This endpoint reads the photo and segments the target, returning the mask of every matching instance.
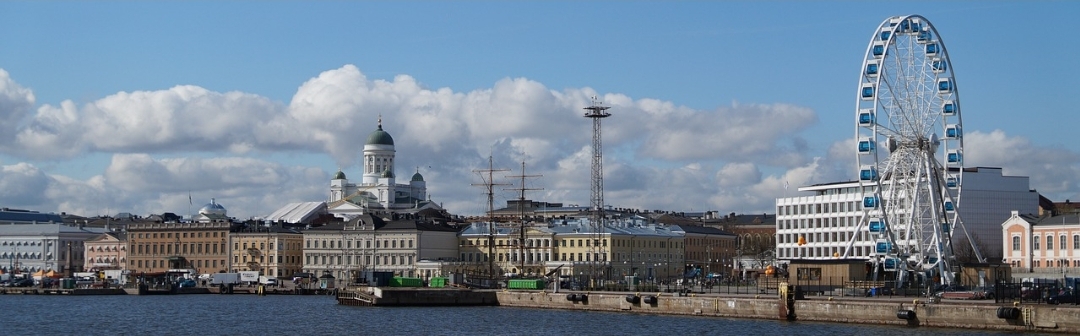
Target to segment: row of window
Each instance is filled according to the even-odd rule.
[[[1050,268],[1073,267],[1080,267],[1080,260],[1044,260],[1033,260],[1033,268]],[[1022,260],[1012,260],[1010,263],[1011,266],[1015,268],[1020,268],[1025,267]]]
[[[151,243],[149,244],[137,244],[133,255],[180,254],[214,254],[225,253],[225,244],[207,243],[209,244],[197,243],[182,243],[178,245],[174,243]]]
[[[777,254],[779,258],[801,258],[824,257],[831,257],[843,255],[845,247],[803,247],[801,248],[778,248]],[[864,257],[871,255],[871,246],[853,246],[852,255],[848,256],[853,258]]]
[[[1021,236],[1012,236],[1012,251],[1021,251]],[[1045,250],[1054,250],[1054,235],[1046,235],[1045,244]],[[1032,239],[1032,250],[1041,250],[1041,236],[1034,236]],[[1072,249],[1080,249],[1080,234],[1072,235]],[[1066,249],[1068,240],[1066,235],[1059,235],[1059,249]]]
[[[145,260],[138,259],[129,261],[130,268],[148,268],[169,267],[168,261],[155,259]],[[226,265],[225,260],[207,260],[198,259],[194,260],[190,260],[191,265],[197,269],[206,268],[210,268],[225,267]]]
[[[332,249],[337,248],[353,248],[354,244],[354,240],[347,240],[343,242],[334,240],[313,240],[305,240],[305,248],[328,248]],[[382,240],[374,240],[375,248],[414,248],[414,241],[411,239],[384,239]],[[365,244],[365,248],[372,248],[372,240],[364,240]],[[357,240],[355,244],[356,248],[360,248],[361,243]],[[270,249],[273,249],[272,244]]]
[[[410,255],[406,256],[373,256],[352,256],[354,257],[335,255],[307,255],[305,258],[305,265],[345,265],[343,264],[355,265],[412,265],[414,257]],[[363,258],[364,263],[360,263],[361,258]],[[354,262],[350,262],[351,258]]]
[[[300,256],[292,255],[277,255],[276,258],[276,263],[300,263]],[[252,256],[251,260],[248,260],[248,256],[244,254],[243,258],[234,255],[234,263],[239,263],[256,262],[256,258]],[[257,262],[262,263],[266,260],[265,256],[259,256]],[[274,256],[270,256],[270,262],[274,262],[275,258]]]
[[[777,214],[781,216],[811,214],[834,213],[842,212],[857,211],[861,209],[858,201],[849,201],[845,202],[838,202],[815,204],[789,205],[781,206],[777,208]]]
[[[214,232],[181,232],[175,233],[175,238],[218,238],[220,233],[221,239],[225,237],[225,232],[212,231]],[[174,238],[174,233],[170,232],[166,232],[164,233],[138,233],[134,235],[139,239],[162,238]]]
[[[595,246],[608,247],[608,239],[558,239],[557,247],[588,247]],[[644,240],[616,239],[612,243],[617,247],[627,247],[634,245],[633,247],[650,248],[667,248],[667,241]],[[531,247],[551,247],[551,239],[526,239],[526,246]],[[462,246],[488,246],[486,239],[464,239],[460,242]],[[516,246],[511,244],[518,239],[496,239],[496,246]],[[672,248],[679,248],[678,242],[672,242]]]
[[[818,233],[802,234],[777,234],[778,243],[797,243],[800,236],[802,236],[806,238],[807,243],[818,243],[841,242],[848,242],[853,235],[849,232],[827,232],[823,233],[819,232]],[[870,239],[869,232],[864,231],[858,233],[858,240],[863,241],[867,241]]]
[[[854,216],[849,216],[847,217],[834,217],[822,218],[796,219],[778,220],[777,227],[780,230],[804,229],[821,228],[854,227],[858,222]]]

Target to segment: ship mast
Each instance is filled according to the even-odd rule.
[[[472,184],[475,186],[482,186],[486,187],[487,205],[486,217],[488,229],[487,242],[488,252],[486,257],[488,262],[488,275],[490,279],[494,280],[496,276],[494,261],[495,261],[495,243],[496,227],[494,219],[494,186],[499,185],[501,186],[510,184],[497,184],[493,182],[493,172],[509,171],[506,169],[493,169],[493,157],[489,153],[489,166],[487,169],[473,170],[479,174],[484,183],[482,184]]]
[[[525,274],[526,248],[526,210],[525,201],[526,203],[525,192],[528,190],[544,190],[541,188],[527,188],[525,185],[525,178],[539,177],[543,175],[525,175],[525,162],[522,161],[521,175],[513,176],[507,176],[511,178],[520,178],[520,187],[512,189],[520,192],[518,203],[520,223],[518,242],[519,252],[519,274]]]

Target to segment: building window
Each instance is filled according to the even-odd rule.
[[[1033,239],[1033,244],[1032,249],[1035,250],[1039,250],[1040,248],[1040,237],[1038,236],[1034,236]]]
[[[1021,244],[1021,240],[1019,236],[1016,236],[1012,237],[1012,250],[1015,251],[1020,251]]]
[[[1073,238],[1073,249],[1080,249],[1080,235],[1074,235]]]
[[[1054,242],[1053,236],[1048,236],[1050,235],[1046,236],[1046,249],[1049,250],[1053,250],[1053,246],[1054,246],[1053,242]]]
[[[1059,249],[1064,250],[1067,248],[1067,239],[1065,235],[1061,235],[1059,241]]]

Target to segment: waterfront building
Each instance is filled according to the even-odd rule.
[[[126,232],[116,231],[109,231],[88,239],[84,242],[85,250],[85,262],[83,269],[92,271],[113,270],[122,270],[127,268],[127,236]]]
[[[229,262],[230,251],[227,246],[233,223],[226,221],[216,221],[212,222],[172,223],[141,222],[129,224],[127,233],[128,245],[128,268],[133,274],[165,272],[170,269],[194,269],[200,273],[215,273],[231,269]]]
[[[415,213],[424,209],[442,210],[441,206],[427,199],[426,182],[418,169],[407,184],[396,183],[395,162],[396,152],[393,137],[383,129],[380,116],[377,129],[370,134],[364,146],[362,164],[363,173],[362,178],[358,183],[350,182],[343,171],[339,170],[333,177],[330,183],[330,190],[327,210],[336,216],[348,220],[355,216],[371,212],[394,213]]]
[[[534,222],[524,225],[511,223],[499,224],[487,222],[477,222],[459,232],[459,260],[470,267],[466,272],[472,274],[490,274],[489,266],[493,266],[496,275],[535,277],[544,275],[548,271],[544,263],[552,261],[555,254],[555,232],[542,225],[537,227]],[[493,236],[494,246],[489,245],[489,236]],[[494,234],[491,234],[491,225],[495,225]]]
[[[303,272],[319,275],[328,272],[341,281],[348,279],[357,279],[363,271],[381,271],[392,272],[396,275],[410,277],[418,276],[416,263],[421,260],[456,260],[458,251],[457,242],[457,229],[428,219],[412,215],[391,215],[390,219],[369,214],[354,217],[346,222],[337,222],[303,231]]]
[[[1080,214],[1072,212],[1065,214],[1054,214],[1048,213],[1043,215],[1025,214],[1019,211],[1012,211],[1010,217],[1001,224],[1001,232],[1003,243],[1001,247],[1005,252],[1003,262],[1012,266],[1014,274],[1030,273],[1037,277],[1042,276],[1053,278],[1059,278],[1071,274],[1080,274]]]
[[[230,257],[232,261],[229,272],[246,271],[258,271],[260,275],[275,277],[290,277],[296,273],[301,272],[303,265],[302,261],[303,253],[303,234],[296,230],[277,226],[252,226],[231,232],[231,246]]]
[[[7,272],[31,272],[53,270],[66,275],[84,270],[85,258],[84,241],[103,233],[103,229],[64,224],[60,215],[32,211],[3,208],[0,212],[0,270]]]
[[[737,240],[735,234],[711,227],[692,225],[677,225],[671,227],[672,232],[682,234],[685,247],[683,251],[685,265],[685,269],[690,270],[690,275],[696,275],[729,276],[734,274],[736,262],[738,255],[736,251]]]
[[[528,223],[525,227],[525,241],[521,243],[521,225],[512,223],[496,224],[494,235],[495,247],[489,250],[488,238],[491,233],[489,223],[474,223],[460,232],[460,262],[452,263],[467,274],[486,277],[489,259],[494,261],[496,275],[538,277],[552,272],[567,277],[621,280],[627,275],[647,280],[665,280],[680,277],[688,264],[684,259],[684,236],[688,234],[703,243],[700,249],[706,249],[705,240],[715,245],[718,256],[721,245],[734,247],[734,236],[720,234],[718,230],[707,228],[688,228],[653,224],[638,215],[626,218],[610,219],[602,232],[597,233],[587,218],[567,218]],[[721,244],[724,239],[729,244]]]
[[[875,241],[866,226],[855,232],[862,215],[861,201],[864,195],[857,181],[849,181],[813,185],[798,188],[802,192],[813,192],[814,196],[799,196],[778,198],[776,202],[776,254],[778,259],[824,259],[842,257],[850,243],[853,249],[848,257],[869,260]],[[1022,213],[1036,213],[1039,205],[1039,195],[1029,188],[1029,177],[1003,176],[1000,168],[964,168],[962,192],[958,208],[963,224],[988,262],[996,262],[1002,259],[1001,223],[1009,218],[1009,210],[1018,210]],[[955,247],[966,244],[965,238],[954,236]]]

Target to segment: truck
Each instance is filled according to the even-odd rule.
[[[258,281],[259,279],[259,272],[257,271],[241,271],[239,272],[240,276],[240,281],[244,283],[253,283]]]
[[[210,278],[210,284],[215,285],[233,285],[241,283],[241,277],[239,273],[213,273]]]
[[[277,283],[277,279],[273,277],[263,276],[259,276],[258,280],[259,284],[261,284],[269,286],[275,286],[279,283]]]
[[[103,279],[108,282],[123,286],[123,285],[127,284],[130,271],[128,270],[102,270],[103,275]]]

